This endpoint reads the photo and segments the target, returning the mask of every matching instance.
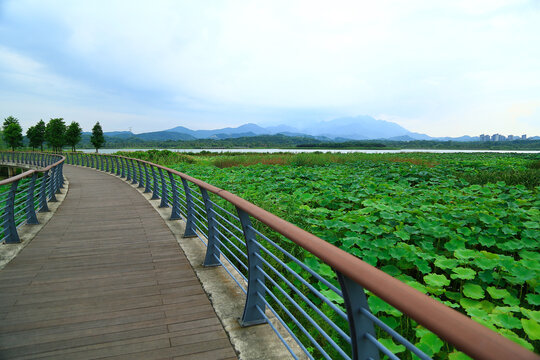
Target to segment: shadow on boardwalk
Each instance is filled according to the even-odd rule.
[[[68,195],[48,224],[40,231],[36,237],[0,274],[0,359],[58,359],[133,358],[150,359],[218,359],[235,358],[234,350],[198,280],[170,230],[148,202],[134,189],[115,177],[89,169],[67,166],[64,171],[71,182]]]

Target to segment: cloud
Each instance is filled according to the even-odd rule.
[[[220,113],[229,119],[247,109],[266,110],[266,115],[318,111],[325,115],[387,114],[398,119],[424,119],[427,133],[448,115],[491,102],[517,102],[540,97],[538,80],[540,48],[534,46],[540,32],[540,10],[534,1],[478,1],[434,2],[425,0],[368,2],[364,1],[231,1],[189,2],[161,1],[157,3],[114,1],[73,2],[54,1],[42,2],[19,0],[2,3],[0,13],[0,52],[16,54],[40,69],[3,70],[10,83],[1,87],[28,88],[31,82],[24,74],[40,77],[41,72],[56,78],[34,79],[42,87],[56,79],[59,85],[52,92],[55,98],[79,97],[80,105],[86,101],[88,106],[99,105],[112,112],[166,113],[166,118],[174,118],[175,113],[191,118],[204,118],[218,122]]]

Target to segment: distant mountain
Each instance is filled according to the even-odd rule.
[[[271,134],[271,132],[264,128],[258,125],[252,123],[248,123],[235,128],[230,127],[212,130],[192,130],[182,126],[179,126],[165,131],[170,132],[182,133],[185,134],[190,135],[198,139],[209,138],[228,138],[223,135],[230,135],[231,138],[237,137],[246,136],[245,134],[252,134],[247,136],[266,135]]]
[[[178,126],[167,130],[137,134],[127,131],[106,132],[105,136],[124,139],[134,139],[154,141],[170,141],[204,139],[222,139],[251,137],[263,135],[283,135],[291,137],[309,137],[323,141],[329,141],[342,142],[354,140],[383,140],[404,141],[429,140],[465,142],[470,141],[478,141],[479,137],[463,136],[454,138],[448,137],[431,137],[425,134],[412,132],[391,121],[378,120],[370,116],[356,116],[339,118],[327,121],[314,122],[306,126],[300,126],[296,127],[283,124],[275,126],[263,127],[253,123],[249,123],[236,127],[229,127],[211,130],[193,130],[183,126]]]
[[[139,134],[135,135],[136,138],[147,141],[154,141],[175,140],[193,140],[197,139],[194,136],[187,134],[169,131],[157,131],[155,132],[151,132]]]
[[[104,136],[116,137],[123,138],[129,138],[134,136],[136,134],[134,134],[130,131],[115,131],[111,132],[104,132]],[[87,133],[90,134],[91,136],[91,133]]]
[[[395,123],[387,121],[375,119],[369,116],[358,116],[356,117],[347,117],[310,124],[309,128],[301,128],[300,132],[315,136],[326,136],[332,138],[340,137],[357,140],[387,138],[413,134],[399,125]]]

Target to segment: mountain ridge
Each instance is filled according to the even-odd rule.
[[[370,116],[364,115],[353,117],[343,117],[325,121],[316,122],[306,125],[293,126],[284,124],[264,127],[254,123],[248,123],[235,127],[227,127],[210,130],[193,130],[181,125],[165,130],[135,134],[129,131],[117,131],[107,132],[103,134],[110,137],[135,138],[142,140],[171,140],[224,139],[265,135],[276,135],[281,134],[286,136],[301,137],[312,137],[318,139],[325,139],[338,142],[353,140],[385,140],[404,141],[425,140],[448,141],[478,141],[480,137],[473,137],[466,135],[459,137],[432,137],[425,134],[413,132],[394,122],[376,119]]]

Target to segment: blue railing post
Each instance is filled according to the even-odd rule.
[[[149,173],[148,168],[146,165],[146,163],[143,163],[143,165],[145,173],[145,188],[144,193],[148,193],[151,192],[151,188],[150,177]]]
[[[56,175],[56,171],[57,171],[56,167],[52,167],[54,168],[51,168],[51,173],[49,179],[49,202],[57,202],[57,200],[55,196],[56,188],[55,184],[57,176]]]
[[[125,161],[125,165],[127,172],[126,180],[127,182],[131,181],[132,176],[131,175],[132,170],[130,166],[129,165],[129,159],[126,158]]]
[[[28,189],[26,203],[26,214],[27,224],[39,224],[39,223],[36,216],[34,204],[34,197],[35,185],[37,177],[37,173],[35,171],[32,175]]]
[[[56,166],[59,168],[58,175],[58,188],[57,193],[61,193],[60,189],[63,189],[64,187],[63,167],[63,163],[61,163]]]
[[[125,167],[124,165],[123,158],[118,159],[120,160],[121,172],[120,178],[121,176],[121,178],[125,178],[126,176],[126,169],[127,163]]]
[[[62,182],[63,179],[62,172],[60,164],[54,167],[55,171],[55,178],[56,176],[55,183],[55,193],[57,194],[61,194]]]
[[[43,174],[41,186],[39,192],[40,190],[40,206],[39,204],[40,209],[39,212],[48,212],[49,210],[47,202],[47,180],[49,176],[48,173],[50,171],[45,171]]]
[[[142,188],[146,186],[144,184],[144,180],[143,173],[141,163],[140,161],[137,161],[138,169],[138,175],[139,173],[138,182],[138,188]]]
[[[132,170],[132,180],[131,184],[137,184],[137,170],[135,166],[134,160],[132,159],[130,159]]]
[[[180,219],[181,218],[178,194],[178,189],[172,172],[168,172],[170,184],[171,184],[172,202],[172,208],[171,213],[170,220]]]
[[[246,242],[246,247],[248,258],[248,286],[243,314],[239,324],[243,327],[266,323],[266,319],[263,315],[265,310],[265,304],[264,300],[265,296],[264,282],[263,263],[260,257],[260,251],[255,232],[252,227],[249,215],[245,212],[237,207],[236,209],[239,217]]]
[[[116,167],[116,175],[119,176],[120,176],[121,172],[120,171],[119,159],[116,155],[115,159]]]
[[[151,165],[152,174],[153,182],[152,187],[153,193],[151,199],[152,200],[159,199],[159,193],[158,195],[159,189],[156,171],[155,172],[155,167]]]
[[[4,235],[6,244],[20,243],[20,239],[17,232],[14,216],[14,205],[18,181],[14,181],[11,185],[6,201],[6,206],[4,212],[5,223],[4,228]]]
[[[216,222],[212,204],[205,188],[199,187],[201,194],[203,198],[206,212],[208,229],[207,238],[208,239],[206,255],[202,266],[217,266],[221,265],[220,260],[220,245],[217,238],[216,229]]]
[[[182,182],[184,190],[185,196],[187,217],[186,220],[186,225],[183,237],[196,237],[197,235],[195,229],[195,219],[194,206],[190,188],[187,181],[182,178]]]
[[[108,174],[110,172],[109,169],[109,158],[108,156],[104,156],[105,162],[105,170]]]
[[[373,342],[369,341],[368,336],[376,340],[376,335],[372,321],[362,314],[362,308],[369,311],[369,307],[363,287],[358,284],[339,272],[336,272],[341,288],[347,312],[348,321],[349,325],[352,349],[352,359],[370,359],[379,360],[379,351]]]
[[[168,194],[167,187],[165,179],[162,168],[158,168],[160,177],[161,185],[161,202],[159,206],[161,208],[169,207],[168,202]]]

